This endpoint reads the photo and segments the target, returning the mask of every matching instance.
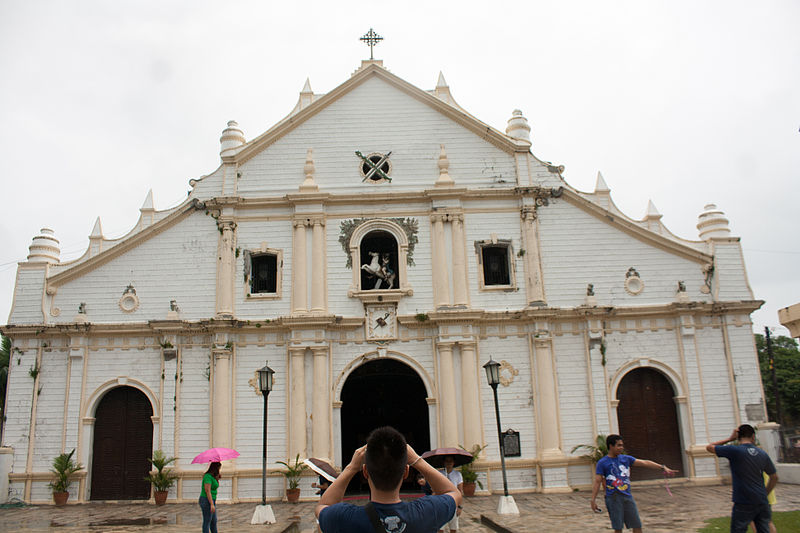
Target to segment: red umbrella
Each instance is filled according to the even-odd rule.
[[[240,455],[237,451],[233,449],[217,447],[209,449],[201,453],[194,458],[191,463],[193,464],[198,463],[203,463],[220,462],[224,460],[234,459]]]
[[[327,462],[320,459],[312,458],[307,458],[304,462],[309,468],[329,481],[332,482],[338,477],[336,470],[329,464]]]
[[[459,448],[445,447],[443,448],[439,448],[423,453],[421,457],[427,461],[432,466],[436,468],[444,468],[444,459],[449,456],[454,459],[455,466],[460,466],[468,463],[472,461],[472,455],[465,450]]]

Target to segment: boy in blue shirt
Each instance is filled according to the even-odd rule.
[[[706,450],[720,457],[729,459],[732,479],[732,499],[733,503],[730,533],[745,533],[749,523],[754,522],[758,533],[769,533],[769,525],[771,518],[771,510],[767,496],[777,484],[778,478],[774,464],[766,453],[755,445],[755,430],[751,425],[743,424],[734,430],[730,437],[707,445]],[[727,442],[739,440],[739,445],[724,446]],[[763,473],[770,478],[765,488]]]
[[[630,467],[635,465],[662,470],[665,474],[674,475],[677,471],[649,460],[637,459],[629,455],[623,455],[624,445],[621,435],[611,434],[606,439],[608,455],[599,460],[596,466],[596,474],[592,490],[591,509],[596,512],[600,511],[596,504],[596,498],[601,485],[605,484],[605,500],[612,527],[616,533],[621,533],[623,526],[633,529],[634,533],[641,533],[642,527],[635,502],[630,491]]]

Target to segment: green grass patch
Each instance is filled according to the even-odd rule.
[[[773,522],[780,533],[800,533],[800,511],[790,511],[786,512],[773,512]],[[707,525],[703,528],[699,530],[699,533],[717,533],[730,531],[730,517],[724,517],[716,518],[706,521]]]

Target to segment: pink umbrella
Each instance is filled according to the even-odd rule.
[[[217,447],[206,450],[194,458],[191,463],[193,464],[198,463],[220,462],[224,460],[234,459],[240,455],[236,450],[227,448]]]

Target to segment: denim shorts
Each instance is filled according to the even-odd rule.
[[[605,501],[613,530],[623,530],[623,522],[625,527],[633,529],[642,527],[636,504],[633,498],[616,492],[614,494],[605,496]]]
[[[746,504],[734,503],[731,516],[731,527],[730,531],[734,533],[742,532],[746,532],[750,523],[754,521],[758,533],[769,531],[769,523],[771,519],[771,508],[769,504],[758,504],[752,505]]]

